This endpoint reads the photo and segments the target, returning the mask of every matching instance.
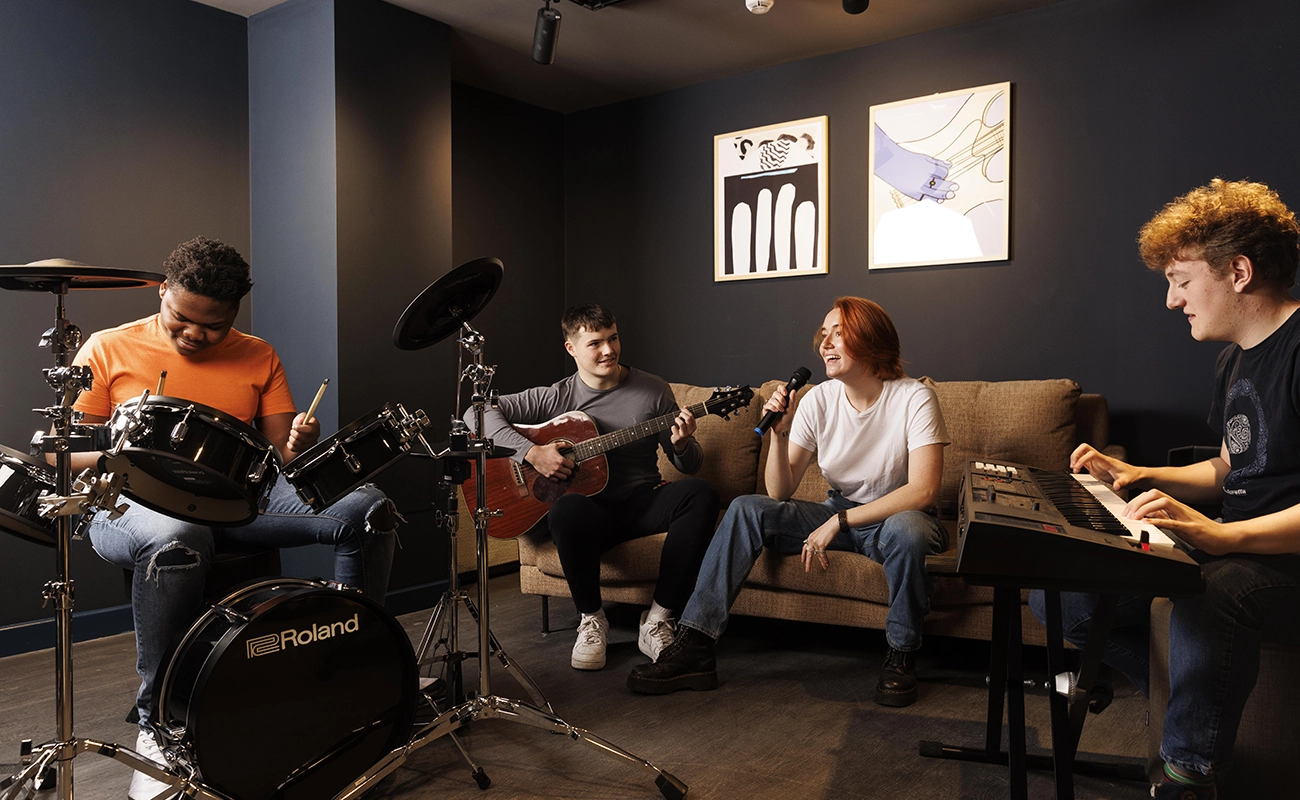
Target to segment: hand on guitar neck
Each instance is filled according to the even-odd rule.
[[[671,443],[676,453],[680,456],[686,451],[687,444],[697,428],[695,416],[688,408],[682,408],[671,428]]]

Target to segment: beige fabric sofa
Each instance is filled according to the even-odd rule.
[[[925,633],[977,639],[990,638],[993,590],[969,585],[952,574],[956,559],[955,508],[960,479],[967,459],[987,456],[1049,469],[1065,469],[1072,449],[1082,440],[1104,449],[1109,445],[1109,417],[1104,396],[1081,393],[1078,385],[1070,380],[987,382],[935,382],[923,378],[935,388],[953,442],[946,449],[941,512],[950,531],[949,551],[930,559],[930,570],[937,576]],[[765,552],[758,561],[731,611],[736,614],[884,629],[889,591],[882,567],[857,553],[831,552],[829,571],[805,574],[798,557]],[[752,432],[761,414],[761,406],[781,382],[773,380],[760,386],[751,405],[726,420],[713,416],[701,420],[696,434],[705,451],[705,464],[699,475],[718,486],[724,506],[738,495],[763,492],[767,439]],[[622,544],[603,555],[600,573],[604,600],[650,605],[664,533]],[[547,596],[568,597],[568,590],[554,545],[545,533],[519,537],[521,592],[543,596],[543,626],[546,627]],[[810,500],[824,500],[828,487],[814,459],[794,497]],[[675,384],[671,385],[681,405],[704,401],[713,388]],[[1024,638],[1027,643],[1043,644],[1043,629],[1023,604]],[[661,454],[660,472],[669,480],[681,477]],[[1108,450],[1122,457],[1121,447]]]

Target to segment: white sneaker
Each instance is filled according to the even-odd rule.
[[[598,670],[605,667],[608,632],[608,623],[604,615],[583,615],[578,630],[578,636],[572,652],[571,667],[581,670]]]
[[[672,618],[647,622],[648,610],[641,613],[640,621],[638,643],[640,651],[653,661],[657,661],[658,655],[675,640],[677,632],[676,622]]]
[[[135,771],[128,792],[128,800],[152,800],[164,791],[172,787],[141,772]],[[165,768],[167,763],[152,733],[140,728],[137,739],[135,749],[137,753]]]

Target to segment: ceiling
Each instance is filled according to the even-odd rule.
[[[545,67],[530,60],[535,17],[544,0],[387,0],[393,4],[443,22],[453,29],[452,79],[563,113],[657,93],[766,67],[1051,4],[1060,0],[874,0],[864,14],[845,14],[839,0],[775,0],[770,12],[758,16],[746,10],[745,0],[623,0],[593,12],[569,0],[551,0],[562,13],[554,64]],[[283,0],[195,0],[249,17],[279,4]]]

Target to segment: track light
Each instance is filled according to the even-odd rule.
[[[550,8],[551,0],[546,0],[546,5],[538,10],[533,42],[532,58],[535,62],[545,65],[553,64],[561,17],[560,11]]]
[[[867,9],[870,0],[842,0],[842,4],[845,11],[850,14],[859,14]]]

